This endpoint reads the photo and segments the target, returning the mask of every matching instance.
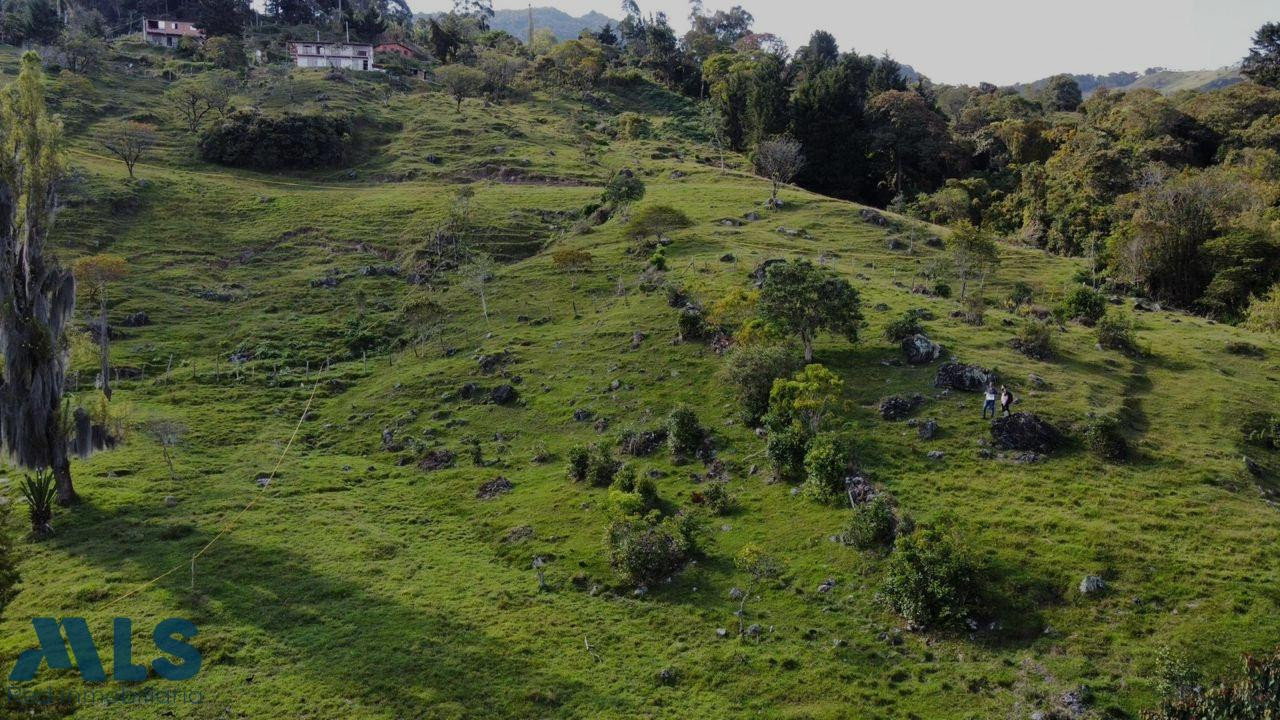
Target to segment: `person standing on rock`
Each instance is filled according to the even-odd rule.
[[[982,414],[983,419],[986,419],[988,410],[990,411],[992,420],[996,418],[996,404],[997,390],[994,382],[989,382],[986,390]]]
[[[1007,387],[1002,385],[1000,393],[1000,403],[1001,415],[1006,417],[1011,415],[1011,405],[1014,400],[1014,396]]]

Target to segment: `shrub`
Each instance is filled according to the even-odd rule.
[[[352,134],[351,122],[343,117],[289,113],[273,116],[249,112],[237,112],[213,125],[204,132],[199,143],[201,159],[228,166],[272,170],[291,168],[314,168],[339,166],[346,162]]]
[[[1127,353],[1137,351],[1136,339],[1132,320],[1125,313],[1118,311],[1105,313],[1097,324],[1096,333],[1098,345],[1105,349],[1115,350]]]
[[[853,465],[853,453],[848,439],[835,433],[823,433],[812,439],[804,459],[805,481],[802,492],[810,499],[820,502],[830,502],[843,496],[846,476],[848,477]]]
[[[1107,460],[1121,460],[1127,455],[1128,449],[1119,419],[1111,414],[1089,420],[1082,429],[1081,435],[1087,448],[1100,458]]]
[[[783,428],[771,430],[766,441],[766,453],[770,460],[776,477],[785,482],[795,482],[804,476],[804,463],[811,435],[797,423]]]
[[[694,501],[703,505],[710,512],[715,515],[726,515],[732,512],[736,505],[735,499],[731,495],[725,482],[712,482],[700,491],[695,491],[692,497]]]
[[[941,529],[927,528],[899,538],[889,559],[886,576],[881,593],[890,608],[914,625],[924,628],[937,628],[955,626],[967,619],[977,597],[978,585],[977,571],[973,563]]]
[[[593,444],[590,449],[587,476],[587,480],[595,487],[606,487],[612,483],[621,463],[614,459],[609,449],[603,445]]]
[[[662,246],[658,246],[648,259],[648,263],[650,267],[656,270],[663,271],[667,270],[667,263],[665,255],[665,250]]]
[[[672,576],[682,568],[696,548],[695,535],[697,522],[689,515],[679,514],[655,523],[648,519],[624,518],[616,520],[609,526],[606,537],[610,565],[621,580],[628,585],[639,586],[654,585]]]
[[[747,425],[756,426],[768,410],[769,397],[774,380],[790,376],[801,368],[802,362],[798,350],[790,345],[748,345],[734,347],[727,356],[724,374],[735,390],[742,419]]]
[[[573,249],[561,249],[552,252],[552,263],[558,269],[566,271],[583,271],[591,265],[593,258],[591,253],[583,250]]]
[[[646,190],[645,183],[629,171],[621,171],[613,176],[605,187],[601,198],[602,202],[613,207],[624,207],[640,200],[644,197]]]
[[[1033,290],[1030,285],[1022,281],[1016,281],[1011,289],[1009,297],[1007,302],[1009,307],[1015,310],[1023,305],[1030,303],[1033,298]]]
[[[620,114],[616,119],[617,128],[619,137],[626,140],[640,139],[648,136],[650,131],[650,125],[646,117],[634,112],[628,111]]]
[[[587,479],[590,465],[590,452],[588,448],[583,446],[575,446],[569,450],[568,454],[567,473],[568,477],[576,482],[582,482]]]
[[[1088,287],[1080,286],[1072,290],[1061,303],[1067,317],[1087,325],[1092,325],[1102,318],[1106,310],[1107,300],[1102,294]]]
[[[1266,296],[1260,298],[1256,297],[1251,299],[1245,324],[1249,328],[1259,332],[1268,332],[1274,334],[1280,334],[1280,284],[1275,284],[1268,292]]]
[[[657,507],[659,502],[656,486],[650,478],[638,478],[634,468],[629,465],[623,465],[617,472],[608,494],[608,503],[612,511],[618,515],[642,515]]]
[[[983,325],[985,318],[985,312],[987,305],[986,299],[977,293],[973,293],[966,296],[962,301],[963,321],[971,325],[978,326]]]
[[[861,550],[869,550],[891,546],[894,541],[898,525],[896,514],[891,500],[886,493],[879,493],[866,502],[855,505],[850,519],[844,530],[843,539],[845,543]]]
[[[661,205],[648,205],[635,213],[623,228],[624,237],[633,242],[642,250],[647,250],[653,246],[656,239],[673,230],[691,226],[692,222],[685,213],[669,206]]]
[[[1021,325],[1017,335],[1011,343],[1014,348],[1023,354],[1034,359],[1045,360],[1055,355],[1055,338],[1051,324],[1037,319],[1027,319]]]
[[[1238,678],[1219,681],[1200,691],[1185,688],[1164,701],[1158,709],[1142,713],[1142,720],[1197,720],[1201,719],[1248,720],[1272,717],[1280,710],[1280,650],[1266,656],[1245,656],[1243,674]]]
[[[908,311],[886,325],[884,332],[885,339],[893,343],[898,343],[911,336],[923,332],[923,328],[920,324],[918,314],[912,311]]]
[[[1241,432],[1245,442],[1260,447],[1272,449],[1280,449],[1280,414],[1262,411],[1254,411],[1246,414],[1241,424]]]
[[[33,475],[25,475],[20,485],[20,490],[27,503],[32,535],[41,536],[52,533],[53,529],[51,522],[56,489],[53,474],[46,470],[40,469]]]
[[[687,406],[681,405],[672,410],[667,420],[668,441],[673,454],[676,458],[683,458],[692,456],[696,454],[704,439],[704,432],[694,411]]]
[[[692,305],[687,305],[681,309],[677,319],[680,339],[685,342],[701,338],[706,331],[704,314],[700,307]]]
[[[945,299],[950,298],[952,294],[952,290],[949,284],[942,282],[938,282],[933,285],[932,293],[934,296]]]

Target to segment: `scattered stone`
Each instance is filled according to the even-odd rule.
[[[758,624],[753,623],[746,628],[745,634],[752,638],[757,637],[763,632],[763,628]]]
[[[943,350],[941,346],[923,334],[917,333],[903,339],[901,346],[908,363],[914,365],[927,364],[939,358]]]
[[[933,419],[929,419],[918,426],[918,435],[921,440],[931,440],[935,438],[939,430],[939,424]]]
[[[418,464],[419,469],[426,471],[432,471],[450,467],[454,464],[455,458],[455,454],[449,450],[443,449],[434,449],[426,452]]]
[[[886,244],[888,250],[893,251],[901,251],[907,249],[907,244],[897,237],[890,237]]]
[[[879,212],[870,208],[863,208],[858,211],[859,216],[864,222],[881,227],[887,227],[889,224],[888,220]]]
[[[732,600],[741,600],[745,596],[745,592],[739,588],[733,586],[729,591],[729,598]]]
[[[1256,478],[1260,479],[1265,476],[1265,470],[1257,461],[1248,456],[1243,456],[1243,462],[1246,469],[1250,474]]]
[[[820,593],[828,593],[836,586],[836,580],[832,578],[827,578],[818,586],[817,591]]]
[[[754,211],[750,211],[744,215],[744,219],[749,222],[759,221],[761,216],[758,212]]]
[[[727,637],[728,633],[726,628],[720,627],[722,628],[717,628],[715,632],[717,637],[722,638]]]
[[[1133,308],[1136,310],[1146,312],[1156,312],[1161,310],[1161,306],[1158,302],[1145,299],[1137,299],[1134,303]]]
[[[884,312],[888,311],[891,307],[887,304],[882,302],[873,306],[873,310],[877,312]]]
[[[1004,450],[1014,450],[1048,452],[1060,445],[1063,439],[1061,434],[1053,425],[1031,413],[1020,412],[999,418],[992,422],[991,431],[995,447]]]
[[[730,263],[735,261],[735,256],[731,253],[727,253],[723,255],[718,259],[722,262]]]
[[[511,385],[505,383],[494,388],[490,394],[490,398],[495,404],[502,405],[507,405],[516,402],[519,396],[518,391]]]
[[[1047,380],[1038,374],[1030,373],[1028,376],[1028,383],[1033,389],[1044,390],[1049,388],[1049,384]]]
[[[500,495],[510,492],[514,486],[509,480],[502,476],[499,476],[494,479],[481,485],[476,494],[477,499],[485,500],[492,499]]]
[[[669,686],[675,685],[678,680],[678,671],[673,668],[664,668],[658,672],[658,679],[661,684]]]
[[[589,421],[594,417],[594,413],[590,410],[584,408],[574,409],[573,415],[573,419],[578,422],[585,422]]]
[[[1079,585],[1079,593],[1086,595],[1092,595],[1100,593],[1106,589],[1106,583],[1100,576],[1094,575],[1086,575],[1081,581]]]
[[[1063,694],[1059,702],[1073,720],[1085,717],[1092,702],[1092,693],[1089,687],[1082,685]]]
[[[477,385],[469,382],[460,387],[457,395],[460,399],[467,400],[473,399],[477,396],[479,389]]]
[[[884,420],[893,421],[904,418],[924,402],[923,396],[916,394],[910,398],[894,395],[885,398],[879,403],[878,410]]]
[[[779,226],[776,230],[776,232],[791,237],[799,237],[803,235],[803,231],[801,230],[784,226]]]
[[[1010,459],[1014,462],[1020,464],[1032,464],[1041,462],[1046,459],[1046,455],[1036,452],[1030,451],[1013,455]]]
[[[491,373],[496,370],[508,360],[508,354],[505,350],[501,352],[492,354],[481,354],[476,356],[476,360],[482,372]]]
[[[927,453],[927,457],[932,460],[942,460],[945,456],[945,452],[938,450],[934,450]]]
[[[976,365],[966,365],[955,362],[948,362],[939,367],[934,384],[936,388],[974,392],[982,391],[993,376],[990,372]]]
[[[430,164],[437,165],[441,164],[441,158],[434,154],[429,154],[425,156],[425,161]]]
[[[141,311],[125,316],[121,323],[122,327],[140,327],[150,325],[151,321],[147,312]]]
[[[532,526],[528,525],[522,525],[513,528],[506,533],[501,541],[505,544],[516,544],[521,543],[534,537],[535,532]]]
[[[170,508],[174,507],[178,504],[178,500],[175,496],[169,495],[164,498],[163,502],[165,506]]]
[[[631,349],[635,350],[639,348],[641,344],[647,337],[645,333],[637,330],[633,332],[631,343]]]

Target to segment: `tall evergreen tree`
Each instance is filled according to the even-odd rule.
[[[825,194],[850,198],[865,197],[868,189],[864,180],[868,173],[866,127],[864,111],[867,93],[868,64],[856,54],[850,53],[831,66],[810,75],[800,81],[792,97],[792,112],[793,134],[806,149],[808,160],[798,179],[801,185]]]
[[[1254,34],[1252,47],[1242,63],[1242,73],[1258,84],[1280,89],[1280,22],[1269,22],[1260,27]]]
[[[0,141],[10,151],[0,154],[0,308],[0,350],[3,354],[3,376],[0,380],[0,445],[17,465],[33,469],[49,468],[55,475],[59,503],[69,504],[77,500],[71,477],[67,434],[70,421],[62,404],[68,358],[66,329],[74,314],[75,282],[72,272],[61,267],[53,256],[46,253],[46,243],[55,215],[58,182],[65,171],[61,123],[47,112],[43,95],[41,61],[33,51],[22,57],[20,75],[0,101]]]

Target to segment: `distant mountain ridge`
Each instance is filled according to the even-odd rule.
[[[584,15],[576,17],[556,8],[550,7],[536,7],[532,9],[534,29],[547,28],[561,41],[576,38],[583,29],[597,31],[606,24],[616,27],[619,22],[599,12],[592,11]],[[489,23],[492,29],[505,31],[523,40],[527,37],[529,21],[529,9],[505,9],[497,11]]]
[[[1073,75],[1086,97],[1102,88],[1126,91],[1147,88],[1153,89],[1165,94],[1170,94],[1183,90],[1217,90],[1244,81],[1239,66],[1229,66],[1213,70],[1202,70],[1180,71],[1157,67],[1149,68],[1141,72],[1117,72],[1104,75],[1082,74]],[[1043,87],[1049,78],[1043,78],[1033,82],[1016,84],[1011,87],[1025,94],[1033,94]]]

